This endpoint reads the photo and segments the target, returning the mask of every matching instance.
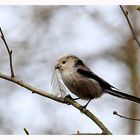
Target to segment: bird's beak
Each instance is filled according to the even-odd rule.
[[[57,63],[55,66],[55,69],[59,69],[60,67],[59,63],[58,65]]]

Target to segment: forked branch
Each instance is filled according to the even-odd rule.
[[[131,23],[128,16],[128,11],[125,11],[122,5],[120,5],[120,7],[126,19],[132,33],[133,37],[133,38],[136,42],[139,47],[140,47],[140,43],[135,32]]]
[[[0,29],[1,37],[5,45],[8,52],[10,65],[11,77],[15,77],[13,69],[12,58],[12,50],[10,50],[6,41],[2,30],[0,26]]]
[[[107,135],[111,135],[112,134],[99,119],[88,110],[85,108],[81,110],[81,105],[72,99],[68,97],[64,98],[56,96],[47,92],[45,92],[34,87],[26,83],[21,80],[16,79],[18,78],[8,76],[1,73],[0,74],[0,78],[10,81],[16,84],[29,90],[33,93],[35,93],[45,97],[49,98],[53,100],[61,103],[70,104],[86,115],[86,116],[96,123],[101,129],[103,131],[102,133]]]
[[[84,114],[98,125],[102,131],[101,135],[102,134],[104,134],[108,135],[112,134],[99,119],[88,110],[85,108],[81,110],[81,105],[75,101],[73,99],[66,96],[65,98],[59,97],[49,93],[45,92],[34,87],[26,83],[21,80],[17,79],[14,75],[14,73],[12,63],[12,50],[10,50],[7,44],[3,33],[1,28],[0,27],[1,37],[7,49],[9,55],[10,67],[11,72],[11,76],[3,75],[5,74],[0,73],[0,78],[3,79],[7,80],[16,84],[24,88],[25,88],[33,93],[35,93],[45,97],[49,98],[53,100],[61,103],[70,104],[79,110]],[[29,135],[28,131],[25,128],[24,130],[27,135]]]

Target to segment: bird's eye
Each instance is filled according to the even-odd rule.
[[[82,65],[83,67],[84,63],[80,60],[78,60],[75,65],[77,66]]]
[[[65,62],[67,61],[62,61],[63,64],[67,63]]]

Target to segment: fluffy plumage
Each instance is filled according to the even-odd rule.
[[[140,103],[140,98],[134,96],[121,92],[116,88],[107,82],[103,79],[98,76],[93,72],[84,64],[82,60],[81,60],[77,57],[73,55],[66,55],[58,58],[55,68],[59,70],[62,77],[62,79],[64,83],[71,92],[77,96],[82,99],[87,99],[91,100],[91,99],[100,97],[101,95],[105,93],[109,93],[111,95],[121,98],[130,100],[137,103]]]

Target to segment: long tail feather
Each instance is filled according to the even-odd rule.
[[[116,90],[110,89],[112,90],[106,90],[104,91],[114,96],[125,99],[130,100],[137,103],[140,103],[140,98],[127,94]]]

